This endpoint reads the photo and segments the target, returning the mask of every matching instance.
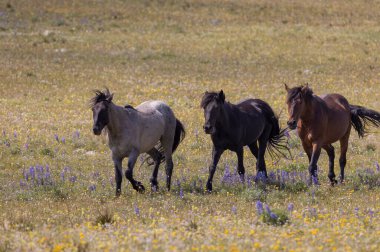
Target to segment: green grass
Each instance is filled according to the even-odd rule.
[[[323,151],[319,162],[321,186],[308,187],[302,182],[261,186],[253,183],[251,187],[221,183],[225,165],[230,165],[232,171],[236,163],[236,154],[226,152],[222,157],[214,181],[214,193],[208,194],[203,191],[211,158],[211,139],[202,132],[203,114],[199,104],[204,91],[224,89],[227,101],[235,102],[248,97],[256,97],[267,101],[280,116],[281,125],[285,125],[287,118],[283,82],[292,86],[308,82],[317,94],[339,92],[351,102],[380,111],[379,59],[380,52],[379,3],[363,1],[226,1],[207,0],[169,1],[0,1],[0,130],[4,131],[0,138],[0,251],[18,250],[35,251],[47,250],[58,251],[148,250],[153,251],[306,251],[376,251],[379,246],[380,222],[379,174],[374,164],[380,161],[380,132],[375,128],[362,140],[353,131],[350,139],[345,184],[331,187],[327,177],[328,157]],[[187,137],[174,155],[173,191],[165,192],[164,167],[159,172],[160,192],[139,194],[123,179],[121,198],[114,198],[113,166],[105,136],[92,136],[92,117],[88,102],[93,90],[108,86],[114,94],[116,104],[137,104],[150,99],[165,100],[186,127]],[[307,160],[297,135],[293,134],[290,142],[294,159],[274,161],[267,157],[268,171],[306,172]],[[280,225],[269,225],[256,211],[257,199],[290,219]],[[36,165],[49,166],[51,183],[25,182],[23,172]],[[148,188],[151,169],[137,162],[134,176]],[[247,175],[255,175],[255,160],[247,149],[244,156]],[[336,153],[335,171],[338,175],[339,145],[335,145]],[[294,212],[287,211],[289,203],[294,203]],[[176,181],[181,183],[183,198]]]

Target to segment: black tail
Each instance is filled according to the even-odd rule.
[[[350,105],[351,119],[351,123],[354,128],[358,133],[359,137],[364,137],[365,134],[369,132],[366,131],[366,127],[369,123],[379,128],[380,124],[380,113],[376,111],[360,106],[354,105]]]
[[[286,134],[287,130],[287,128],[285,129],[281,129],[279,124],[279,120],[272,109],[268,104],[264,102],[261,106],[260,106],[263,111],[265,114],[267,119],[272,126],[272,129],[269,136],[267,148],[268,152],[272,158],[276,158],[277,159],[281,156],[287,158],[288,158],[286,154],[288,152],[290,156],[290,151],[288,147],[288,143]]]
[[[183,124],[177,119],[176,120],[176,126],[174,139],[173,143],[172,152],[174,153],[178,146],[183,140],[184,139],[186,134]]]

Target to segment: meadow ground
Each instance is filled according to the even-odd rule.
[[[268,170],[273,178],[270,184],[255,183],[252,179],[243,186],[236,178],[236,157],[230,153],[224,153],[214,180],[214,193],[203,193],[211,154],[211,140],[202,131],[203,115],[199,105],[203,91],[224,89],[228,101],[235,102],[247,97],[257,97],[269,102],[285,124],[286,116],[284,81],[292,86],[308,82],[317,94],[339,92],[352,103],[380,110],[380,20],[380,1],[271,1],[267,0],[251,1],[188,0],[184,1],[51,1],[0,1],[0,141],[0,251],[210,251],[335,251],[378,251],[380,246],[380,167],[380,131],[374,128],[363,140],[352,132],[349,145],[346,183],[332,188],[327,181],[327,156],[323,151],[319,164],[321,185],[308,187],[304,183],[307,172],[307,160],[296,135],[292,133],[289,141],[295,159],[276,161],[267,156]],[[136,105],[148,99],[161,99],[169,104],[187,129],[187,136],[174,155],[175,166],[172,192],[164,191],[164,168],[159,173],[160,192],[139,194],[123,179],[121,198],[114,198],[114,172],[105,136],[92,136],[92,115],[88,105],[93,89],[108,86],[115,94],[114,103]],[[148,189],[151,168],[138,163],[134,174]],[[255,175],[255,159],[245,150],[245,168],[250,179]],[[280,216],[286,216],[289,220],[283,225],[267,216],[265,204]],[[257,210],[258,201],[264,203],[264,215]]]

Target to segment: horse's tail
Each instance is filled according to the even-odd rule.
[[[358,133],[359,137],[364,137],[365,134],[369,132],[366,131],[366,125],[371,124],[379,128],[380,124],[380,113],[376,111],[360,106],[356,105],[349,105],[350,107],[351,119],[351,123],[354,128]]]
[[[288,152],[290,156],[290,151],[288,147],[288,145],[287,128],[283,129],[281,129],[279,123],[279,119],[275,114],[271,107],[266,103],[264,103],[265,105],[261,107],[263,110],[269,123],[272,125],[272,128],[269,136],[267,148],[268,152],[272,158],[276,158],[277,159],[281,156],[287,158],[288,158],[286,154]]]
[[[181,120],[176,119],[176,123],[175,134],[172,148],[172,152],[174,153],[178,146],[183,140],[185,137],[186,133],[183,124],[179,121]]]

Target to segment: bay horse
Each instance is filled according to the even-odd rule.
[[[293,130],[297,128],[297,131],[309,160],[310,184],[314,178],[318,184],[317,169],[317,164],[322,148],[326,151],[329,157],[329,170],[328,177],[332,185],[337,184],[334,171],[334,161],[335,155],[332,143],[340,140],[340,147],[341,151],[339,160],[340,170],[340,182],[344,181],[344,171],[346,164],[346,157],[351,127],[355,129],[360,137],[364,136],[366,132],[365,128],[369,123],[377,127],[380,127],[380,113],[376,111],[360,106],[349,104],[346,98],[339,94],[329,94],[322,96],[316,96],[308,85],[290,88],[284,83],[287,93],[287,97],[286,101],[288,108],[289,119],[287,123],[289,128]]]
[[[105,91],[95,90],[95,95],[90,101],[93,114],[93,133],[99,136],[104,128],[108,136],[108,144],[112,154],[112,159],[114,163],[116,186],[116,196],[121,195],[122,169],[122,160],[128,156],[128,167],[125,173],[126,178],[130,181],[134,189],[139,192],[144,192],[145,189],[141,182],[137,181],[133,178],[133,169],[137,159],[141,153],[146,153],[154,160],[154,167],[152,176],[150,180],[151,184],[152,190],[156,191],[158,188],[157,176],[160,163],[165,159],[166,165],[166,185],[168,190],[170,190],[173,167],[172,155],[185,136],[185,131],[183,125],[175,116],[170,107],[161,101],[147,101],[134,108],[129,104],[124,107],[116,105],[112,102],[113,96],[107,88]]]
[[[205,123],[203,127],[206,134],[210,134],[213,143],[212,156],[212,162],[209,168],[209,175],[205,190],[212,192],[212,181],[217,165],[222,154],[226,149],[236,152],[238,161],[238,172],[243,182],[244,180],[245,169],[243,163],[243,147],[248,146],[251,152],[257,160],[256,166],[257,174],[267,177],[266,165],[264,157],[266,149],[273,154],[282,154],[281,150],[288,149],[285,142],[286,138],[285,131],[280,129],[279,122],[272,109],[267,103],[259,99],[247,99],[235,105],[225,101],[225,95],[222,89],[219,93],[215,92],[205,92],[201,102],[201,106],[204,110]]]

